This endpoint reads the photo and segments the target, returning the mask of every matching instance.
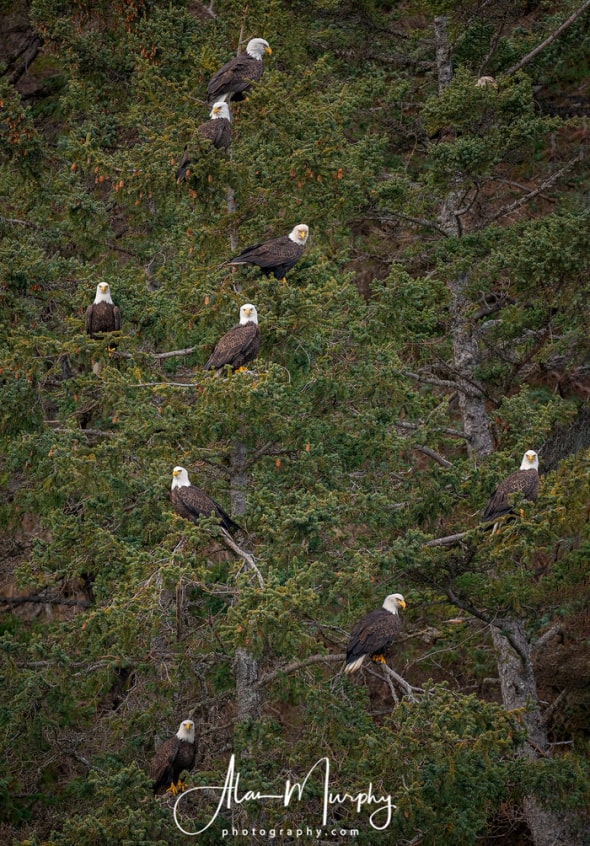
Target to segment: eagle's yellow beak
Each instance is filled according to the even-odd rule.
[[[179,475],[180,473],[181,472],[175,469],[172,473],[173,477],[175,477]]]
[[[271,50],[270,46],[266,46],[268,47],[265,47],[265,51],[268,55],[272,55],[272,48]]]
[[[101,285],[100,283],[100,288],[101,292],[105,293],[108,289],[108,285],[103,283]]]
[[[531,462],[533,461],[535,457],[535,453],[531,451],[528,451],[526,455],[527,459]]]
[[[186,722],[183,724],[186,731],[190,731],[191,727],[192,727],[190,722]]]
[[[400,607],[403,609],[407,608],[406,607],[406,603],[404,600],[400,600],[399,603]]]

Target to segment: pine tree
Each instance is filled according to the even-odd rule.
[[[154,747],[187,714],[197,723],[201,751],[191,785],[221,784],[234,752],[244,788],[276,793],[328,755],[335,789],[390,794],[397,806],[384,836],[346,801],[330,807],[328,826],[360,829],[359,842],[475,843],[486,837],[530,835],[543,842],[534,816],[550,813],[575,844],[589,787],[582,750],[584,692],[565,676],[546,711],[506,695],[525,667],[532,692],[540,664],[551,665],[561,636],[565,663],[582,644],[585,589],[587,415],[583,407],[588,329],[584,297],[589,263],[583,119],[557,113],[547,80],[576,91],[588,16],[569,9],[531,10],[524,27],[521,8],[432,4],[415,11],[374,3],[306,3],[117,4],[33,0],[29,19],[41,48],[30,72],[48,80],[39,99],[27,97],[20,78],[1,77],[1,197],[2,534],[6,544],[3,597],[2,784],[6,799],[1,832],[16,844],[182,843],[168,803],[153,802],[146,768]],[[266,37],[274,52],[246,102],[232,105],[232,153],[199,147],[186,183],[173,179],[179,155],[208,114],[205,94],[208,76],[255,35]],[[371,667],[355,680],[340,673],[349,632],[357,619],[397,590],[407,598],[403,640],[387,655],[396,675]],[[478,515],[492,489],[529,445],[540,451],[543,473],[539,501],[493,536],[478,529]],[[248,268],[222,267],[237,248],[290,231],[298,221],[310,225],[311,239],[285,285]],[[234,323],[243,301],[257,306],[263,345],[249,372],[215,377],[201,368],[216,340]],[[322,817],[320,769],[301,804],[253,803],[221,816],[201,840],[218,844],[223,826],[303,827]],[[211,517],[194,526],[174,513],[169,497],[172,467],[179,464],[244,527],[232,540]],[[101,280],[108,281],[124,319],[116,345],[84,334],[84,314]],[[212,811],[205,792],[183,805],[182,822],[189,828]],[[543,715],[550,736],[531,734]],[[540,747],[530,758],[521,754],[527,739]]]

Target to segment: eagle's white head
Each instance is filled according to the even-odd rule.
[[[231,122],[231,117],[229,107],[225,100],[220,99],[213,104],[210,114],[210,119],[225,119]]]
[[[244,325],[251,322],[257,324],[258,322],[257,311],[255,306],[251,304],[243,304],[240,309],[240,325]]]
[[[478,79],[476,83],[476,87],[485,87],[490,86],[494,88],[498,88],[495,78],[491,76],[483,76]]]
[[[406,608],[406,602],[401,594],[396,593],[387,596],[384,601],[382,607],[388,611],[393,614],[397,614],[399,608],[404,609]]]
[[[289,239],[298,244],[302,246],[306,243],[308,237],[309,231],[309,227],[305,224],[297,224],[293,229],[289,235]]]
[[[190,486],[190,483],[188,473],[186,469],[180,466],[176,466],[172,472],[173,479],[171,488],[173,489],[179,487]]]
[[[246,53],[253,58],[261,61],[265,53],[271,56],[272,51],[267,41],[261,38],[254,38],[249,41],[246,48]]]
[[[176,735],[180,740],[185,741],[189,743],[193,743],[195,736],[195,729],[194,722],[189,719],[184,719],[181,723],[177,732]]]
[[[520,469],[523,470],[533,469],[538,470],[539,463],[538,456],[536,452],[532,450],[527,450],[524,454],[521,464]]]
[[[96,304],[104,302],[111,304],[113,303],[111,296],[109,283],[102,282],[97,285],[96,294],[94,302]]]

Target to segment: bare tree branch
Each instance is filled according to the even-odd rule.
[[[535,189],[524,195],[514,202],[500,209],[493,215],[484,220],[477,228],[481,229],[486,227],[496,220],[515,211],[542,193],[549,187],[553,186],[556,182],[576,164],[582,161],[585,155],[581,151],[576,157],[571,160],[558,171],[553,174],[539,186]]]
[[[292,673],[311,664],[326,663],[340,663],[344,661],[346,657],[345,653],[314,655],[301,660],[294,661],[278,668],[262,676],[258,681],[256,686],[258,687],[266,685],[282,675]]]
[[[392,217],[381,214],[370,215],[363,219],[372,219],[384,223],[396,223],[398,219],[434,230],[446,237],[448,234],[442,227],[432,220],[406,215],[397,211],[390,211],[386,213]]]
[[[469,602],[461,599],[456,595],[450,586],[447,586],[446,593],[451,603],[457,607],[462,609],[496,629],[505,638],[525,666],[527,662],[527,657],[524,653],[520,645],[515,639],[510,631],[506,628],[502,626],[502,621],[491,617],[478,609]]]
[[[62,605],[65,606],[91,607],[93,603],[86,600],[63,599],[52,597],[48,597],[40,595],[29,595],[21,597],[6,597],[0,596],[0,604],[19,605],[27,603],[40,604]]]
[[[424,546],[428,547],[449,546],[453,545],[457,543],[464,537],[469,533],[466,531],[460,533],[431,540],[425,543]]]
[[[220,526],[220,533],[223,543],[238,556],[243,559],[246,565],[255,573],[261,589],[264,589],[265,585],[263,578],[256,564],[253,556],[238,545],[227,531]]]
[[[162,353],[149,353],[149,355],[157,359],[165,359],[176,356],[180,356],[187,355],[193,352],[197,349],[197,346],[193,346],[188,348],[177,350],[170,351]]]
[[[417,444],[413,444],[412,448],[416,450],[421,452],[431,458],[443,467],[448,468],[453,466],[451,462],[446,459],[437,452],[429,447]]]
[[[193,388],[197,387],[198,383],[189,383],[167,382],[151,382],[147,383],[136,383],[126,386],[132,388],[149,387],[174,387]]]
[[[455,390],[459,390],[459,386],[456,382],[449,380],[444,380],[433,376],[418,374],[410,371],[402,370],[401,374],[414,380],[437,386],[451,388]]]
[[[409,701],[416,702],[416,698],[413,692],[424,693],[423,689],[421,688],[414,687],[407,682],[397,673],[386,664],[380,664],[381,667],[386,676],[388,676],[403,690]]]
[[[414,431],[427,426],[428,424],[422,421],[418,423],[414,423],[403,420],[399,420],[394,423],[395,427],[412,430]],[[468,436],[462,431],[445,427],[434,427],[433,431],[440,432],[448,435],[452,437],[462,438],[464,439]]]
[[[554,31],[551,35],[513,66],[505,72],[506,76],[512,74],[519,70],[531,61],[544,49],[556,40],[563,31],[570,27],[590,6],[590,0],[586,0],[586,2]]]
[[[533,649],[538,650],[542,648],[551,640],[556,637],[560,637],[563,633],[563,628],[559,623],[548,630],[541,636],[532,644]]]

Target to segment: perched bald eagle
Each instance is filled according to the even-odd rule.
[[[222,100],[214,103],[210,113],[210,119],[197,128],[197,133],[200,138],[211,143],[216,149],[225,149],[231,145],[231,117],[229,108],[226,102]],[[191,163],[188,151],[188,145],[185,146],[176,171],[176,179],[179,184],[185,179],[187,171]]]
[[[406,604],[402,594],[393,594],[386,597],[381,608],[370,612],[358,621],[352,631],[347,649],[345,673],[352,673],[360,669],[366,657],[370,656],[372,661],[379,663],[386,663],[383,653],[391,644],[397,640],[400,630],[399,608],[405,609]]]
[[[481,523],[494,523],[501,517],[515,512],[509,498],[512,494],[521,493],[524,498],[530,501],[536,501],[538,493],[539,478],[538,473],[538,454],[532,450],[527,450],[524,455],[519,470],[506,477],[495,490],[482,514]]]
[[[246,248],[242,253],[225,263],[230,266],[235,266],[243,264],[254,264],[260,267],[265,277],[273,272],[276,279],[286,281],[286,272],[290,270],[303,254],[304,247],[310,230],[306,224],[298,224],[288,235],[275,238]]]
[[[234,371],[242,367],[257,356],[260,345],[260,331],[258,325],[257,311],[253,304],[245,304],[240,307],[240,322],[221,337],[204,366],[206,370],[214,369],[219,373],[227,365],[231,365]]]
[[[150,777],[153,781],[153,789],[154,793],[169,791],[174,795],[184,789],[184,785],[180,780],[181,773],[185,770],[190,771],[194,765],[196,756],[195,727],[192,720],[187,719],[182,721],[176,734],[162,743],[158,748],[150,764]]]
[[[95,299],[92,305],[87,308],[85,324],[86,333],[92,338],[101,338],[101,333],[108,332],[117,331],[121,329],[121,316],[119,308],[112,301],[110,290],[110,286],[105,282],[100,282],[97,287]]]
[[[271,55],[272,51],[267,41],[261,38],[254,38],[249,41],[246,47],[246,51],[235,57],[222,66],[213,76],[208,83],[207,94],[209,102],[216,100],[223,96],[237,100],[243,100],[252,83],[261,80],[264,68],[262,59],[265,53]]]
[[[173,469],[173,479],[171,489],[171,500],[176,513],[180,516],[197,524],[200,518],[214,516],[218,518],[222,527],[231,532],[241,529],[222,508],[203,491],[190,483],[187,470],[182,467],[178,466]]]

